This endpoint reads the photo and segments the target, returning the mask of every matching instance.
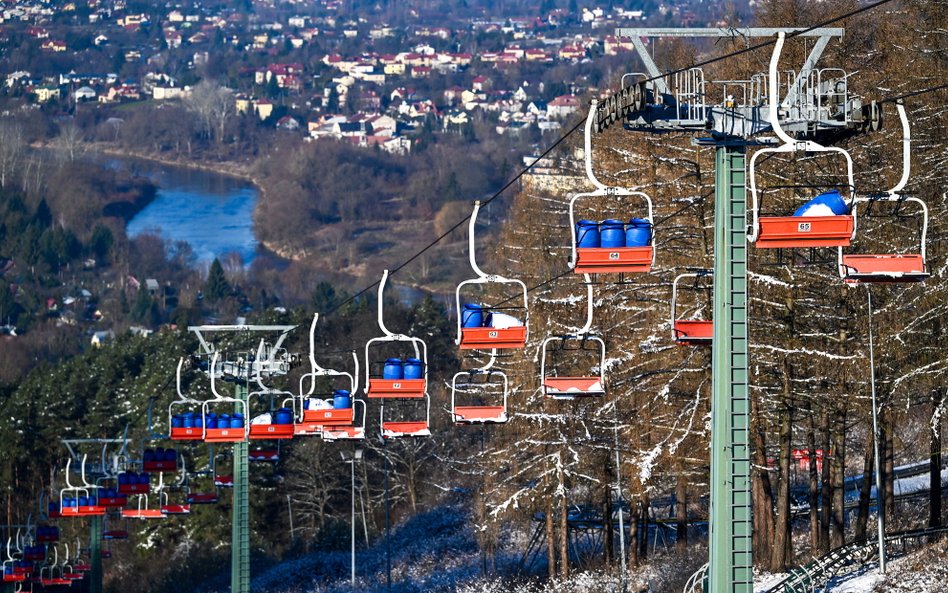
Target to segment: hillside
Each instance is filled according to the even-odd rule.
[[[186,264],[187,249],[172,250],[155,239],[118,240],[86,273],[73,268],[96,251],[91,203],[72,193],[94,183],[82,177],[50,201],[59,209],[75,208],[83,222],[61,222],[37,189],[4,189],[2,248],[16,250],[17,264],[3,269],[5,308],[15,303],[32,340],[28,349],[16,335],[4,336],[0,401],[0,486],[6,517],[0,536],[26,544],[37,527],[14,527],[45,514],[64,488],[64,439],[116,438],[111,458],[98,448],[85,451],[109,481],[144,467],[145,449],[175,444],[180,467],[164,476],[156,504],[200,493],[217,499],[180,516],[159,515],[153,522],[107,518],[110,531],[127,525],[128,540],[108,541],[108,591],[226,591],[235,498],[225,479],[237,472],[232,445],[168,440],[176,421],[171,402],[207,421],[215,371],[229,394],[234,388],[223,368],[253,369],[271,363],[245,331],[220,341],[225,360],[203,353],[187,325],[234,322],[296,327],[280,345],[281,372],[248,382],[255,393],[247,417],[292,406],[293,439],[253,449],[279,459],[250,463],[249,541],[255,590],[261,593],[346,592],[350,515],[355,505],[360,591],[388,591],[386,554],[390,552],[394,590],[477,593],[616,590],[627,580],[632,590],[679,591],[707,558],[713,347],[677,340],[675,321],[715,321],[709,277],[701,274],[674,289],[676,277],[714,266],[715,153],[686,132],[640,133],[615,126],[591,138],[593,152],[584,154],[580,134],[569,135],[530,173],[475,226],[477,261],[485,272],[521,280],[529,290],[524,304],[518,285],[489,281],[466,287],[460,303],[481,303],[528,326],[470,328],[485,333],[514,329],[522,338],[495,358],[487,349],[457,348],[458,320],[453,299],[425,297],[406,304],[393,287],[378,297],[372,287],[381,266],[404,263],[391,281],[454,288],[456,278],[471,278],[463,236],[471,199],[511,178],[506,149],[466,148],[461,134],[427,146],[443,158],[413,161],[362,147],[275,140],[257,172],[267,179],[267,197],[258,214],[274,241],[292,236],[300,261],[235,269],[216,260],[205,275]],[[754,565],[762,575],[783,574],[846,544],[871,538],[876,518],[884,511],[890,532],[946,524],[945,490],[921,488],[929,475],[942,476],[948,313],[948,104],[944,1],[921,0],[846,19],[847,35],[831,43],[820,63],[848,71],[845,94],[887,100],[883,130],[863,126],[832,138],[855,164],[852,188],[840,152],[787,151],[763,159],[754,181],[767,188],[761,211],[769,217],[789,213],[828,188],[867,197],[894,185],[902,174],[903,136],[891,104],[903,95],[912,135],[911,174],[904,194],[925,204],[903,200],[861,202],[856,238],[841,254],[925,254],[920,282],[844,283],[835,248],[768,249],[748,245],[748,402]],[[580,154],[607,185],[649,194],[608,191],[580,200],[574,218],[605,221],[652,217],[655,258],[646,271],[587,279],[571,270],[570,199],[591,189]],[[769,46],[746,52],[747,40],[729,37],[711,49],[674,42],[663,47],[662,68],[686,68],[712,55],[735,54],[706,68],[705,80],[752,81],[771,56]],[[885,580],[864,571],[832,585],[837,592],[943,589],[943,541],[896,561]],[[334,385],[309,360],[349,372],[356,359],[362,378],[418,385],[416,397],[387,397],[367,388],[331,411],[309,397],[335,400]],[[812,24],[836,16],[861,4],[768,0],[756,8],[759,25]],[[182,287],[182,300],[173,309],[131,277],[132,269],[144,279],[161,272]],[[350,416],[341,426],[365,439],[334,439],[333,431],[307,417],[303,410]],[[60,528],[63,542],[87,539],[89,522],[45,517]],[[811,45],[789,39],[781,68],[798,68]],[[202,157],[228,149],[224,132],[203,131]],[[898,496],[905,464],[924,472],[910,479],[920,496]],[[466,406],[504,422],[466,424],[457,407]],[[87,287],[97,290],[68,313],[58,303]],[[430,437],[404,438],[385,421],[401,420]],[[419,342],[369,346],[387,330]],[[410,262],[414,252],[455,226],[459,229]],[[834,106],[844,93],[821,88],[814,95]],[[185,122],[182,110],[166,109],[162,126]],[[118,329],[93,348],[92,330]],[[158,331],[123,331],[134,320]],[[423,379],[405,375],[409,356],[413,370],[424,368]],[[320,316],[310,345],[307,329],[316,311]],[[453,178],[448,163],[471,170]],[[70,166],[56,167],[68,187]],[[618,87],[618,69],[603,86]],[[332,283],[313,270],[332,269]],[[872,428],[877,398],[880,430]]]

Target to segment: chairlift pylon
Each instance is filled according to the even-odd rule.
[[[521,280],[485,274],[476,263],[475,240],[476,219],[480,208],[480,201],[475,201],[469,224],[469,259],[471,266],[477,277],[462,281],[456,288],[456,303],[458,318],[458,333],[456,341],[460,349],[476,349],[487,350],[524,348],[528,337],[528,322],[529,316],[527,287]],[[522,306],[504,308],[522,310],[524,317],[523,322],[509,315],[499,313],[500,307],[480,304],[461,304],[462,288],[469,285],[484,285],[491,284],[512,284],[519,287],[523,298]]]
[[[680,273],[673,281],[671,304],[671,323],[673,340],[677,343],[683,345],[710,345],[713,338],[713,319],[686,319],[679,317],[677,311],[679,284],[684,278],[694,278],[696,283],[699,278],[712,275],[712,270],[703,270],[696,272]]]
[[[769,118],[774,133],[783,144],[776,147],[765,147],[755,151],[750,160],[748,176],[751,195],[752,224],[747,239],[758,248],[783,248],[838,247],[848,246],[855,234],[855,217],[850,213],[855,201],[855,186],[852,158],[845,149],[833,146],[825,146],[811,140],[797,140],[791,137],[782,129],[779,119],[778,105],[779,99],[777,70],[785,36],[784,32],[779,32],[769,66]],[[822,216],[761,216],[756,164],[761,155],[796,153],[834,153],[842,155],[846,161],[848,185],[845,189],[849,195],[845,202],[847,213]]]
[[[919,282],[931,276],[927,266],[926,249],[928,222],[929,215],[927,205],[921,199],[903,195],[902,191],[907,183],[910,175],[911,153],[911,130],[904,104],[900,101],[896,106],[902,126],[903,137],[902,144],[902,156],[903,168],[901,177],[894,187],[883,193],[857,198],[853,206],[853,218],[857,219],[858,206],[862,203],[884,202],[889,203],[910,202],[918,205],[921,213],[922,223],[920,234],[918,251],[913,253],[865,254],[844,254],[842,246],[838,250],[838,264],[840,276],[844,281],[852,283],[875,282]]]
[[[597,100],[592,100],[586,120],[584,142],[584,161],[587,178],[596,189],[591,192],[576,193],[569,201],[569,217],[571,237],[571,258],[568,265],[578,274],[625,273],[646,273],[650,271],[655,261],[653,208],[651,199],[646,193],[625,188],[605,185],[595,176],[592,165],[592,131],[597,109]],[[629,220],[608,219],[601,222],[576,220],[576,205],[580,200],[606,197],[634,197],[643,199],[647,207],[645,218],[636,217]],[[603,234],[607,235],[607,240],[602,239]]]
[[[593,289],[588,275],[584,275],[587,291],[587,312],[585,325],[576,332],[557,336],[547,337],[540,346],[540,375],[541,385],[544,395],[557,399],[574,399],[578,397],[593,397],[605,395],[605,382],[604,371],[606,352],[604,339],[591,333],[593,306]],[[592,367],[598,369],[598,374],[564,376],[550,373],[548,367],[549,354],[553,351],[553,347],[563,350],[591,350],[596,352],[598,363]]]
[[[454,375],[451,385],[451,411],[453,419],[456,424],[471,424],[504,423],[508,421],[507,407],[509,388],[509,383],[506,375],[501,371],[492,368],[496,360],[496,350],[492,350],[489,362],[483,367],[466,371],[460,371]],[[500,405],[491,405],[480,403],[473,405],[468,404],[458,405],[457,401],[460,395],[466,400],[476,397],[481,400],[488,399],[497,399],[498,394],[490,392],[491,381],[492,377],[500,377]],[[479,376],[483,376],[484,380],[478,383],[475,379]],[[467,381],[462,381],[463,377],[467,377]]]

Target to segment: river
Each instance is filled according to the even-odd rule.
[[[128,222],[127,233],[131,238],[146,233],[157,234],[171,243],[185,241],[192,247],[194,254],[201,264],[208,264],[216,257],[229,253],[238,253],[246,266],[258,254],[259,244],[253,233],[252,216],[258,194],[258,189],[246,180],[202,170],[176,166],[139,159],[110,157],[104,165],[148,178],[158,187],[155,199]]]

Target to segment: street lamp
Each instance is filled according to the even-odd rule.
[[[351,473],[351,519],[350,523],[351,531],[350,537],[351,541],[351,572],[350,581],[353,589],[355,585],[356,570],[355,527],[355,463],[361,460],[363,455],[363,449],[356,448],[350,455],[345,451],[339,451],[344,462],[350,465]]]
[[[874,450],[876,492],[878,517],[877,525],[880,566],[881,574],[886,574],[885,525],[885,513],[882,470],[881,465],[882,461],[880,450],[880,432],[878,420],[878,409],[876,397],[875,371],[872,324],[872,304],[871,293],[868,283],[867,286],[869,342],[871,395],[872,401],[872,415]]]

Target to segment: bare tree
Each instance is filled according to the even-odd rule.
[[[0,121],[0,188],[6,188],[8,180],[19,165],[26,145],[22,128],[17,122],[6,119]]]
[[[233,91],[213,81],[203,80],[192,89],[185,103],[187,109],[196,115],[205,134],[209,140],[222,143],[227,123],[234,114],[236,109]]]
[[[77,157],[82,155],[85,150],[85,139],[81,128],[74,122],[71,121],[63,124],[60,128],[59,134],[54,141],[54,146],[58,152],[62,161],[66,163],[71,163],[75,161]]]

